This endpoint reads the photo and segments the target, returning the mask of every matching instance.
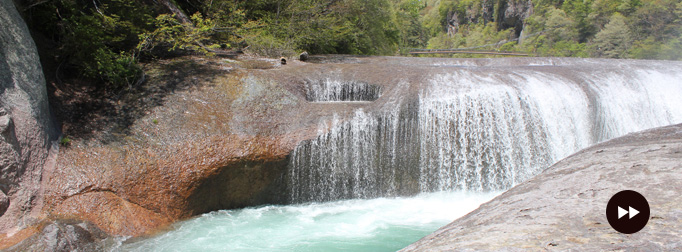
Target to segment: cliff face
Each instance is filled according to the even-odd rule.
[[[525,19],[529,17],[533,14],[533,5],[531,0],[510,0],[506,1],[500,1],[500,11],[498,11],[498,25],[499,29],[503,29],[514,28],[515,34],[517,37],[520,36],[522,30],[525,23]]]
[[[513,28],[517,38],[523,29],[525,19],[529,17],[533,14],[533,5],[531,0],[485,0],[480,2],[476,2],[469,6],[465,6],[464,9],[453,9],[448,12],[447,25],[448,34],[456,34],[460,25],[472,23],[482,23],[497,22],[497,28],[501,30]]]
[[[1,0],[0,5],[0,72],[0,234],[0,238],[6,233],[12,233],[27,226],[34,224],[37,219],[41,219],[40,213],[43,199],[42,188],[43,179],[53,166],[48,158],[51,149],[56,149],[55,140],[57,133],[50,116],[45,83],[37,51],[27,28],[11,0]]]
[[[680,184],[682,177],[682,123],[631,134],[587,148],[555,164],[534,178],[511,189],[467,215],[458,219],[430,235],[411,245],[402,251],[446,251],[467,249],[476,251],[575,250],[583,251],[637,249],[652,251],[677,251],[682,249],[680,211],[682,207],[682,188]],[[648,200],[652,214],[646,227],[637,233],[629,235],[619,233],[610,227],[605,215],[606,204],[613,195],[622,190],[636,190]]]

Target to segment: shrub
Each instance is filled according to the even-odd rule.
[[[61,137],[59,141],[59,144],[63,146],[69,146],[71,142],[71,139],[67,136],[65,135]]]

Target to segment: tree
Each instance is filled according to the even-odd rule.
[[[579,39],[579,34],[575,27],[576,25],[574,21],[568,17],[564,11],[556,8],[550,7],[546,14],[545,28],[550,38],[553,42],[557,42],[562,40],[575,41]]]
[[[95,83],[106,83],[108,87],[119,87],[132,84],[140,78],[142,71],[138,66],[136,56],[132,50],[138,42],[138,34],[145,32],[152,28],[151,24],[153,9],[136,1],[124,0],[94,1],[80,0],[54,0],[32,5],[27,10],[27,22],[33,33],[47,39],[39,40],[39,46],[51,47],[43,51],[48,55],[40,55],[46,59],[55,60],[46,65],[57,65],[57,76],[76,77],[85,77],[100,81]]]
[[[628,50],[632,44],[633,41],[631,33],[625,21],[625,17],[619,13],[615,13],[610,17],[609,22],[602,30],[597,33],[594,40],[592,41],[591,46],[593,49],[593,56],[599,57],[616,58],[626,58]]]
[[[408,48],[425,47],[428,40],[428,34],[422,23],[420,12],[426,7],[425,3],[419,0],[402,0],[397,2],[396,17],[395,25],[400,33],[400,39],[399,43],[401,48],[410,47]]]
[[[156,19],[156,27],[155,31],[139,34],[140,42],[137,46],[137,50],[143,50],[148,51],[157,45],[161,44],[165,44],[169,45],[169,51],[178,50],[178,49],[185,50],[198,51],[209,55],[219,46],[210,42],[210,37],[213,33],[216,25],[211,19],[204,19],[200,13],[196,13],[191,16],[191,22],[184,23],[177,19],[175,14],[171,15],[165,14],[159,15]]]

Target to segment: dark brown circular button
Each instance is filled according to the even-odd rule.
[[[630,190],[625,190],[617,193],[609,200],[606,209],[606,216],[608,221],[612,228],[619,232],[626,234],[636,233],[645,227],[650,217],[650,210],[648,202],[640,193]]]

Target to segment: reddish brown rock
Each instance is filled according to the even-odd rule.
[[[267,204],[285,204],[289,199],[285,177],[290,153],[300,141],[315,138],[319,133],[319,118],[337,114],[342,121],[360,106],[377,109],[374,104],[327,104],[313,103],[306,100],[303,76],[314,78],[324,78],[316,74],[327,72],[328,66],[307,65],[307,69],[286,69],[289,65],[279,69],[261,70],[224,70],[219,60],[191,59],[192,63],[205,62],[209,69],[199,73],[191,72],[193,68],[176,69],[168,73],[162,64],[155,69],[149,69],[151,82],[167,82],[170,76],[189,74],[189,78],[198,80],[195,86],[166,97],[163,106],[153,108],[140,118],[123,134],[109,134],[106,142],[99,139],[75,139],[69,147],[61,149],[56,171],[50,176],[46,202],[52,219],[74,218],[87,220],[111,235],[140,235],[157,229],[175,221],[211,211]],[[369,78],[392,80],[367,68],[361,74],[353,73],[353,78]],[[303,70],[317,75],[297,72]],[[167,64],[182,64],[174,61]],[[359,69],[364,66],[350,66]]]
[[[111,235],[140,235],[181,219],[215,210],[286,202],[283,178],[290,152],[300,140],[314,137],[317,130],[316,124],[287,126],[283,119],[287,113],[295,113],[295,107],[304,99],[295,97],[279,84],[242,73],[233,73],[193,90],[176,94],[166,106],[157,108],[131,128],[132,132],[109,144],[102,144],[98,141],[82,142],[76,139],[70,147],[62,148],[58,162],[59,169],[55,170],[49,181],[50,189],[46,204],[53,219],[74,218],[90,221]],[[264,100],[257,104],[253,100]]]
[[[21,234],[18,234],[12,237],[22,238],[22,240],[15,245],[4,250],[8,252],[39,251],[66,252],[71,251],[105,251],[107,234],[98,228],[92,223],[75,220],[59,220],[41,223],[40,227],[36,227],[22,230]],[[2,243],[0,243],[0,249],[4,248]]]
[[[77,219],[89,221],[99,227],[103,228],[106,233],[128,236],[137,236],[143,234],[143,232],[169,223],[169,219],[139,206],[124,200],[110,192],[105,191],[101,192],[90,192],[70,197],[59,205],[59,207],[53,210],[52,214],[62,219]]]

